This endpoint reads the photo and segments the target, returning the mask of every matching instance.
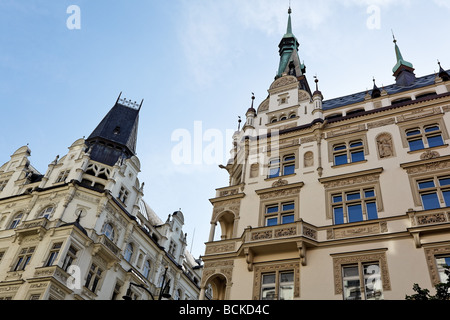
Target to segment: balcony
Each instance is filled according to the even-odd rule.
[[[44,236],[48,229],[47,227],[49,222],[50,221],[46,218],[42,218],[38,219],[29,221],[23,221],[23,222],[19,224],[19,226],[15,229],[16,235],[15,235],[18,240],[18,243],[21,244],[22,239],[27,236],[34,235],[38,235],[40,241],[41,240],[42,240]]]
[[[447,232],[450,228],[450,208],[442,208],[438,209],[422,211],[414,211],[412,210],[408,211],[408,216],[410,220],[411,227],[407,229],[410,232],[414,239],[416,247],[419,248],[422,246],[421,236],[427,234],[434,234],[442,232]]]
[[[110,239],[106,237],[103,233],[102,235],[98,236],[93,248],[93,255],[98,255],[105,259],[108,265],[108,269],[119,262],[121,258],[121,249],[114,244]]]
[[[66,286],[67,284],[67,280],[69,279],[70,275],[57,265],[41,267],[35,269],[34,273],[33,278],[27,280],[27,281],[32,282],[40,281],[44,280],[55,279],[57,280],[62,284]]]

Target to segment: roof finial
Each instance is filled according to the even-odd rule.
[[[393,29],[391,29],[392,34],[393,38],[393,42],[396,43],[397,41],[394,34]]]
[[[238,116],[238,131],[240,131],[241,122],[242,122],[241,118],[242,117]]]

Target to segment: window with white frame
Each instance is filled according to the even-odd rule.
[[[384,292],[391,290],[390,278],[388,270],[386,252],[388,249],[383,248],[381,249],[347,253],[330,254],[333,258],[334,281],[335,295],[341,294],[344,300],[382,300],[384,297]]]
[[[294,296],[294,271],[285,271],[281,272],[274,272],[270,273],[262,274],[262,279],[260,297],[261,300],[293,300]]]
[[[280,224],[286,224],[295,222],[295,202],[284,202],[266,205],[265,210],[265,226],[272,226]]]
[[[21,220],[23,216],[23,213],[18,213],[16,214],[15,214],[8,228],[9,229],[15,229],[17,227]]]
[[[383,291],[381,277],[380,266],[378,262],[374,262],[372,263],[362,263],[342,266],[342,278],[343,296],[344,300],[383,300]]]
[[[87,288],[95,294],[99,286],[99,284],[102,278],[103,272],[103,271],[99,266],[94,263],[92,263],[87,275],[85,285],[86,289]]]
[[[29,263],[35,250],[35,247],[29,247],[25,248],[22,248],[19,253],[19,254],[16,259],[15,262],[11,271],[20,271],[24,270]]]
[[[145,278],[148,279],[149,279],[151,267],[150,261],[148,260],[146,260],[143,266],[143,270],[142,272]]]
[[[350,163],[355,163],[360,162],[365,160],[364,141],[360,140],[353,141],[335,144],[333,146],[333,157],[335,166],[342,165]]]
[[[48,266],[52,266],[55,262],[58,256],[60,250],[62,246],[62,242],[58,242],[53,244],[48,256],[47,260],[45,264],[46,268]]]
[[[418,180],[417,185],[418,190],[422,204],[424,210],[428,210],[437,209],[443,207],[450,207],[450,176],[442,176],[440,177],[436,176],[428,179]]]
[[[106,223],[103,227],[102,233],[109,239],[112,241],[114,241],[115,237],[115,233],[114,228],[110,223]]]
[[[62,269],[67,272],[69,267],[73,264],[76,259],[78,250],[73,246],[70,246],[63,261]]]
[[[125,249],[124,255],[124,259],[129,262],[130,262],[133,254],[134,250],[133,244],[129,243],[128,243]]]
[[[430,148],[444,145],[444,141],[440,125],[435,123],[428,125],[415,127],[405,130],[406,137],[410,151],[414,151],[419,150],[426,148]]]
[[[450,254],[446,254],[448,255],[443,255],[437,256],[435,257],[436,261],[437,270],[439,275],[440,281],[442,283],[446,283],[448,278],[448,277],[445,273],[445,267],[450,267]]]
[[[342,191],[331,194],[331,201],[333,216],[333,220],[335,225],[362,221],[367,220],[373,220],[378,219],[377,201],[375,188],[363,188],[350,191]]]
[[[294,154],[291,154],[280,157],[271,159],[269,162],[269,169],[268,178],[277,178],[275,177],[290,175],[295,173],[296,163],[296,157]]]
[[[47,207],[42,210],[41,211],[38,216],[38,218],[45,218],[49,219],[53,212],[54,212],[54,207],[52,206],[48,206],[50,207]]]
[[[126,204],[126,202],[129,196],[129,192],[126,188],[122,186],[120,189],[118,196],[118,199],[124,204]]]

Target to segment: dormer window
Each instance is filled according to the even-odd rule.
[[[121,134],[120,133],[120,127],[118,126],[116,126],[113,132],[115,135]]]
[[[48,207],[42,210],[39,215],[39,218],[45,218],[49,219],[49,218],[53,212],[54,211],[54,207],[50,207],[52,206]]]
[[[127,198],[128,200],[129,192],[129,191],[125,189],[126,188],[122,186],[120,190],[118,195],[118,199],[124,204],[126,204]]]

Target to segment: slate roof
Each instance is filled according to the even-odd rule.
[[[428,86],[434,84],[436,75],[434,73],[432,74],[417,78],[413,84],[409,86],[400,86],[396,84],[389,85],[382,88],[390,95],[399,93]],[[325,111],[353,104],[359,103],[365,101],[365,96],[367,92],[363,91],[358,93],[353,94],[332,99],[323,101],[323,109]],[[371,94],[371,90],[367,93]],[[450,69],[446,72],[449,73]]]
[[[90,159],[112,166],[121,158],[124,159],[130,158],[136,154],[137,134],[138,130],[139,114],[140,108],[134,108],[120,103],[119,98],[116,103],[91,134],[86,141],[86,143],[90,149]]]

